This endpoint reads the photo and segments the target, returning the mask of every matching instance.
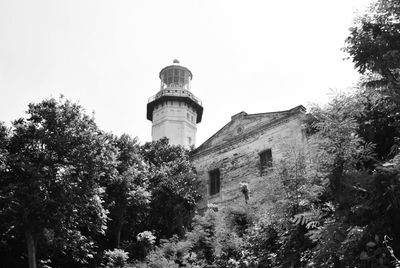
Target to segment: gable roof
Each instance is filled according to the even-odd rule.
[[[247,136],[253,132],[262,129],[266,128],[272,125],[275,125],[291,116],[304,113],[306,109],[304,106],[300,105],[288,110],[272,112],[252,114],[248,114],[243,111],[239,113],[232,116],[230,121],[202,144],[194,150],[194,157],[199,154],[214,148],[215,147],[219,147],[238,139],[238,138]]]

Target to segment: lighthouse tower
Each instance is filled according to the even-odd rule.
[[[203,110],[202,103],[191,91],[191,82],[193,75],[189,69],[180,65],[178,60],[174,59],[173,64],[162,69],[159,74],[161,82],[160,89],[157,94],[150,98],[147,105],[147,119],[152,121],[152,141],[167,137],[171,145],[181,145],[185,147],[189,147],[196,144],[196,124],[201,122]]]

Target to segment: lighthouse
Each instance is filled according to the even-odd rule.
[[[193,77],[192,72],[187,68],[183,66],[175,59],[172,64],[162,69],[159,74],[160,82],[160,89],[157,94],[149,98],[147,105],[147,119],[152,121],[152,140],[155,141],[164,137],[168,137],[170,145],[180,145],[188,148],[195,145],[196,139],[197,124],[201,122],[203,111],[202,103],[191,91],[191,81]]]

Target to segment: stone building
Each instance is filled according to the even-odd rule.
[[[260,191],[269,185],[264,175],[282,158],[284,145],[290,143],[304,143],[305,137],[302,128],[302,119],[306,109],[300,105],[289,110],[256,114],[249,114],[241,112],[231,117],[231,121],[196,149],[193,156],[193,161],[202,184],[203,201],[199,205],[199,209],[203,208],[209,203],[220,205],[235,202],[242,202],[243,196],[240,191],[239,184],[243,182],[249,183],[250,193]]]
[[[196,149],[192,158],[202,184],[203,201],[199,205],[200,209],[205,207],[208,203],[221,204],[232,203],[242,197],[239,188],[239,183],[244,182],[248,183],[251,193],[265,189],[268,185],[265,176],[282,157],[284,145],[288,143],[303,143],[305,139],[302,129],[302,118],[306,109],[301,105],[285,111],[254,114],[249,114],[241,112],[231,117],[231,121]],[[201,122],[203,110],[202,103],[191,91],[192,72],[187,68],[180,65],[178,60],[174,60],[172,64],[162,69],[159,74],[161,82],[160,89],[157,94],[150,98],[147,105],[147,119],[152,121],[152,141],[167,137],[171,145],[181,145],[188,148],[196,143],[196,125]]]
[[[147,119],[152,121],[152,141],[167,137],[171,145],[181,145],[185,147],[189,147],[196,144],[196,124],[201,122],[202,118],[203,109],[201,101],[191,92],[191,81],[193,77],[192,72],[187,68],[180,65],[178,60],[174,60],[173,64],[162,69],[159,74],[161,82],[160,89],[157,94],[150,98],[147,105]]]

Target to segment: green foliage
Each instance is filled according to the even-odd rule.
[[[190,161],[188,151],[182,147],[169,145],[167,139],[162,139],[157,141],[145,144],[141,147],[140,151],[149,167],[149,186],[151,190],[150,214],[147,224],[148,228],[156,231],[157,238],[168,238],[176,234],[182,236],[187,228],[189,227],[197,204],[201,197],[197,191],[198,187],[198,183],[196,173],[194,168]]]
[[[144,243],[150,246],[154,244],[155,242],[156,237],[149,231],[145,231],[140,233],[137,235],[137,241]]]
[[[128,258],[129,258],[128,253],[120,249],[116,249],[112,250],[109,250],[104,252],[104,264],[103,266],[107,268],[122,268],[126,266]]]
[[[199,259],[204,259],[209,265],[214,261],[216,245],[217,241],[216,242],[217,220],[217,212],[208,209],[203,217],[195,216],[193,220],[193,230],[187,234],[187,239],[191,242],[192,246],[192,251],[195,252]]]
[[[163,254],[162,250],[155,250],[157,251],[153,251],[148,254],[145,262],[136,262],[133,267],[144,268],[148,268],[146,267],[153,268],[167,268],[169,267],[176,268],[180,267],[179,264],[164,255]]]
[[[103,206],[103,195],[104,191],[99,184],[104,177],[104,171],[113,167],[114,163],[113,158],[114,153],[107,137],[98,129],[93,120],[84,114],[82,107],[63,99],[58,100],[50,99],[37,104],[29,104],[28,119],[20,119],[15,121],[6,145],[7,152],[6,167],[0,175],[1,195],[1,205],[2,218],[7,218],[9,226],[17,232],[25,233],[29,258],[30,267],[35,267],[36,248],[51,247],[60,260],[64,257],[70,256],[77,262],[86,263],[93,255],[93,236],[97,234],[104,234],[106,228],[107,212]],[[45,230],[51,233],[51,239],[42,240]]]
[[[400,137],[400,124],[399,103],[396,102],[391,98],[385,95],[379,90],[375,88],[361,87],[355,94],[354,98],[359,104],[359,112],[355,117],[359,126],[357,132],[366,142],[375,144],[374,151],[377,159],[370,159],[367,163],[371,167],[378,162],[375,160],[384,161],[391,158],[399,152],[399,144],[398,137]]]
[[[153,246],[155,244],[156,238],[150,231],[144,231],[140,233],[136,236],[136,238],[138,243],[144,253],[143,256],[144,258],[147,254],[147,253]]]
[[[239,264],[242,254],[242,248],[243,240],[239,237],[230,229],[226,227],[226,214],[210,209],[202,216],[196,215],[193,221],[192,230],[186,233],[185,239],[179,240],[178,235],[166,240],[161,240],[160,246],[156,247],[153,251],[148,254],[144,262],[135,264],[138,267],[214,267],[237,267],[236,264]]]
[[[278,262],[276,260],[277,255],[276,252],[279,247],[279,239],[278,235],[280,234],[279,226],[276,222],[272,223],[261,219],[250,228],[244,238],[245,243],[244,245],[243,254],[239,262],[254,265],[250,267],[271,267]]]
[[[368,102],[358,94],[351,97],[342,96],[338,99],[334,99],[322,113],[318,110],[315,117],[319,120],[317,124],[317,132],[312,139],[318,138],[314,143],[330,158],[322,166],[327,173],[330,183],[327,193],[332,194],[320,196],[320,200],[332,200],[328,202],[311,202],[312,206],[301,213],[294,216],[294,224],[302,225],[308,230],[304,233],[315,245],[308,251],[305,259],[310,267],[348,266],[352,267],[361,263],[363,267],[388,264],[388,259],[382,244],[373,246],[368,237],[381,237],[386,233],[398,233],[398,219],[392,217],[398,213],[396,207],[398,199],[394,198],[398,182],[392,179],[398,174],[396,164],[385,164],[381,166],[374,161],[378,165],[373,174],[365,169],[372,166],[364,164],[374,158],[375,147],[365,142],[358,134],[363,130],[357,122],[356,118],[364,118],[363,110]],[[372,129],[371,132],[375,135],[381,129]],[[381,150],[380,154],[385,157],[390,157]],[[390,113],[390,106],[385,113]],[[394,143],[387,142],[388,147]],[[384,109],[382,105],[379,109]]]
[[[397,101],[400,101],[400,50],[400,5],[398,1],[388,0],[378,0],[372,3],[368,11],[364,14],[359,16],[355,21],[355,25],[350,30],[350,34],[346,41],[346,46],[344,50],[349,54],[359,72],[362,73],[369,72],[376,76],[368,82],[371,86],[382,88],[384,92]]]
[[[122,267],[127,258],[123,250],[106,251],[110,248],[120,247],[128,250],[133,258],[145,257],[156,242],[156,237],[147,231],[149,227],[156,232],[157,238],[170,237],[175,234],[183,235],[185,230],[189,226],[196,204],[200,197],[197,191],[196,175],[185,148],[169,145],[166,139],[140,146],[136,140],[126,135],[119,137],[104,133],[98,129],[92,118],[85,115],[82,107],[60,97],[60,100],[50,99],[37,104],[29,104],[28,119],[17,119],[10,130],[0,123],[0,218],[8,220],[0,222],[0,252],[11,256],[2,262],[12,265],[36,267],[38,263],[60,267],[74,267],[84,264],[99,265],[102,261],[102,254],[106,255],[108,267]]]
[[[6,167],[6,160],[8,155],[7,148],[8,137],[9,135],[8,130],[0,120],[0,171],[3,171]]]
[[[386,0],[377,0],[372,3],[367,12],[357,17],[352,28],[350,28],[350,34],[346,41],[346,46],[344,49],[350,56],[359,72],[365,75],[362,82],[366,87],[361,89],[358,96],[356,98],[360,104],[360,113],[357,119],[359,126],[359,134],[366,142],[370,142],[376,145],[375,151],[380,161],[384,161],[392,157],[398,153],[400,132],[400,126],[399,122],[400,116],[398,112],[400,103],[400,5],[398,1]],[[371,166],[377,163],[373,160],[368,164]]]
[[[313,139],[318,143],[319,149],[323,151],[330,162],[328,168],[336,169],[336,172],[349,172],[358,165],[365,155],[365,153],[371,152],[371,145],[365,143],[363,139],[357,135],[358,124],[355,118],[360,112],[360,105],[354,99],[353,95],[339,94],[330,101],[324,109],[317,107],[312,107],[311,112],[318,121],[314,123],[315,128],[318,130]]]
[[[147,166],[144,162],[143,158],[140,154],[139,147],[136,140],[126,135],[119,137],[113,137],[113,144],[117,150],[116,157],[117,167],[108,174],[107,178],[104,182],[106,189],[106,202],[107,208],[110,212],[109,218],[111,219],[108,234],[116,247],[120,247],[122,243],[128,243],[134,239],[134,234],[140,231],[143,227],[148,216],[151,194],[149,189],[148,172]]]
[[[234,206],[236,207],[231,206],[227,207],[224,211],[225,216],[224,220],[226,224],[229,229],[234,231],[239,237],[242,237],[243,235],[250,226],[253,225],[255,216],[253,211],[249,211],[249,209],[245,207]]]
[[[319,212],[315,213],[312,211],[307,211],[302,213],[296,214],[293,218],[293,223],[299,225],[305,225],[307,229],[310,229],[319,226],[318,221],[320,217]]]
[[[311,110],[313,120],[308,120],[313,131],[309,137],[307,146],[303,147],[296,144],[288,144],[282,148],[284,159],[274,166],[274,172],[267,177],[271,182],[278,183],[272,195],[275,195],[273,208],[266,211],[260,210],[260,214],[254,225],[250,226],[243,237],[246,242],[240,259],[235,259],[240,263],[257,267],[376,267],[390,264],[390,259],[387,251],[381,241],[384,234],[392,234],[398,238],[399,228],[398,210],[398,170],[400,162],[397,157],[387,163],[379,164],[375,157],[376,146],[363,140],[359,120],[365,116],[364,110],[368,102],[357,93],[349,95],[337,95],[325,108],[315,107]],[[388,114],[393,113],[390,107],[379,107]],[[375,164],[375,171],[368,170],[372,159]],[[399,244],[392,245],[395,253]],[[375,133],[379,131],[378,127],[370,131]],[[392,146],[394,142],[388,142],[387,146]]]

